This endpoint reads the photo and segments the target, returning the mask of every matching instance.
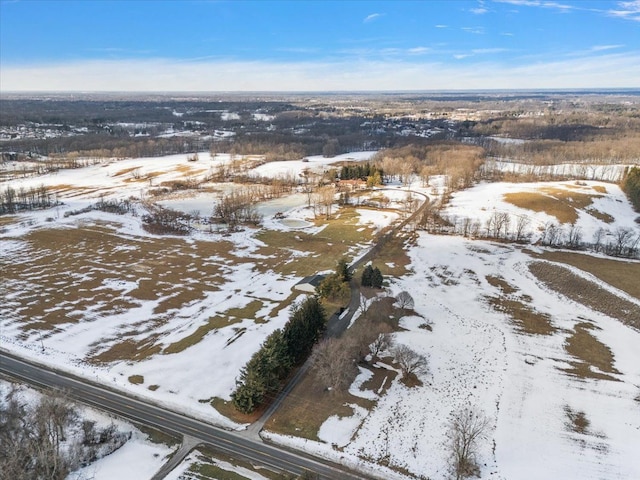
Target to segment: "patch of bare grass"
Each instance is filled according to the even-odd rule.
[[[589,208],[585,210],[587,213],[595,218],[600,220],[608,224],[612,224],[616,219],[612,216],[606,213],[600,211],[593,208]]]
[[[397,371],[384,368],[372,368],[368,368],[374,375],[361,384],[361,390],[365,391],[367,390],[372,391],[380,395],[384,395],[390,387],[398,375]]]
[[[576,433],[583,434],[587,434],[590,423],[586,416],[585,412],[581,411],[575,411],[571,409],[568,405],[565,405],[564,410],[568,420],[567,423],[567,428]]]
[[[258,420],[268,405],[263,405],[250,414],[245,414],[238,411],[231,401],[224,400],[218,397],[214,397],[213,399],[205,400],[201,400],[202,403],[208,403],[222,415],[230,419],[235,422],[242,424],[252,423]]]
[[[348,404],[357,404],[365,408],[372,408],[375,402],[350,395],[348,392],[336,391],[329,392],[322,387],[312,368],[309,372],[287,397],[279,409],[266,423],[265,428],[273,432],[285,435],[290,435],[319,441],[317,434],[322,424],[332,415],[343,417],[353,415],[353,409]]]
[[[636,298],[640,299],[640,262],[629,261],[596,257],[585,254],[559,251],[546,251],[541,254],[532,253],[534,257],[559,263],[564,263],[580,269],[591,274],[618,289],[623,291]]]
[[[518,289],[514,287],[501,277],[489,275],[485,277],[488,283],[493,286],[500,289],[504,295],[509,295],[518,292]]]
[[[503,196],[504,200],[520,208],[532,210],[536,212],[543,212],[555,217],[561,223],[575,223],[578,219],[578,214],[577,210],[584,210],[592,204],[594,198],[598,198],[602,195],[588,194],[553,187],[540,188],[538,192],[522,192],[508,193]]]
[[[2,215],[4,216],[0,216],[0,226],[5,226],[13,224],[18,223],[19,219],[19,217],[18,216]]]
[[[520,331],[527,334],[552,335],[557,329],[552,325],[550,316],[540,312],[516,299],[507,299],[503,297],[489,297],[489,302],[496,310],[504,313],[508,316]]]
[[[98,353],[89,353],[87,360],[92,363],[102,364],[120,360],[140,361],[153,355],[160,353],[161,347],[155,343],[157,336],[152,336],[139,342],[131,339],[126,339],[113,344],[105,350]]]
[[[489,275],[485,277],[489,284],[501,290],[503,295],[487,297],[489,303],[495,310],[506,314],[523,334],[552,335],[557,329],[552,325],[550,316],[536,310],[529,305],[530,297],[523,295],[516,295],[519,291],[519,289],[510,284],[503,278]]]
[[[407,252],[407,247],[415,244],[416,236],[412,233],[401,233],[386,241],[382,247],[372,258],[372,262],[380,269],[383,276],[401,277],[409,272],[408,266],[411,262]]]
[[[572,368],[563,371],[581,378],[590,378],[610,380],[618,380],[609,374],[620,374],[614,367],[614,357],[610,349],[594,337],[589,331],[595,328],[591,323],[581,322],[575,326],[573,331],[564,344],[565,350],[579,361],[575,362],[570,362]]]
[[[578,303],[617,319],[634,328],[640,330],[640,306],[616,295],[602,288],[595,283],[571,272],[568,268],[545,261],[534,261],[529,264],[529,269],[544,285]]]
[[[132,375],[128,377],[128,381],[133,384],[139,385],[144,383],[144,377],[141,375]]]
[[[338,258],[348,253],[350,249],[357,245],[371,241],[372,237],[372,229],[357,224],[358,215],[355,209],[342,209],[340,214],[329,220],[318,220],[315,224],[326,227],[316,234],[311,234],[301,231],[293,233],[268,230],[264,230],[257,234],[257,239],[267,244],[257,252],[268,257],[257,262],[257,270],[262,271],[273,271],[283,274],[295,274],[299,276],[307,276],[320,271],[333,269]],[[304,256],[304,261],[299,260],[299,256]]]
[[[214,317],[210,317],[206,324],[202,325],[193,333],[165,347],[162,352],[164,354],[173,354],[181,352],[198,343],[210,332],[219,329],[227,327],[240,322],[244,319],[252,319],[256,320],[255,313],[263,306],[263,302],[256,300],[252,300],[248,305],[243,308],[238,308],[230,309],[223,314]]]

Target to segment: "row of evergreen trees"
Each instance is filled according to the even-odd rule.
[[[244,413],[251,413],[263,403],[270,396],[279,390],[281,384],[289,375],[294,366],[303,363],[310,354],[314,345],[324,332],[326,325],[326,318],[324,309],[317,296],[311,296],[294,307],[290,317],[283,329],[279,329],[269,335],[258,351],[251,358],[241,371],[236,383],[236,388],[232,395],[232,400],[236,409]]]
[[[623,189],[636,210],[636,211],[640,212],[640,168],[636,167],[632,167],[628,172],[624,180],[623,185]]]

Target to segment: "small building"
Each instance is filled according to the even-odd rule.
[[[314,275],[305,277],[301,281],[294,285],[293,289],[307,293],[316,293],[316,289],[320,284],[327,276],[323,274],[316,274]]]

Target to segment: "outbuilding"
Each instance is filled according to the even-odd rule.
[[[315,274],[315,275],[304,277],[301,281],[294,285],[293,289],[308,293],[316,293],[316,289],[320,284],[327,276],[323,274]]]

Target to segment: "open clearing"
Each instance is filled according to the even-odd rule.
[[[308,375],[288,399],[286,406],[267,426],[271,439],[309,450],[391,479],[423,476],[439,480],[447,477],[449,424],[455,412],[470,405],[483,411],[491,423],[479,451],[482,478],[511,479],[561,478],[565,479],[640,478],[635,449],[640,442],[638,402],[640,376],[638,263],[579,254],[406,231],[389,241],[373,261],[386,277],[390,296],[406,290],[415,299],[415,314],[402,318],[393,339],[428,357],[429,371],[407,387],[389,355],[386,364],[362,365],[348,392],[326,392]],[[186,156],[127,160],[19,181],[55,184],[63,206],[0,219],[2,347],[160,402],[226,427],[237,428],[253,418],[229,417],[229,401],[238,372],[270,332],[283,326],[298,295],[291,288],[303,276],[333,268],[343,254],[349,261],[365,253],[377,233],[399,218],[406,189],[393,187],[375,194],[390,199],[384,211],[355,204],[333,209],[330,219],[316,218],[300,196],[262,205],[266,214],[262,228],[228,233],[201,222],[188,237],[154,236],[142,230],[140,218],[147,208],[136,200],[136,214],[118,215],[92,211],[65,217],[66,212],[83,209],[99,199],[146,198],[160,185],[205,176],[228,156],[201,154],[198,165],[186,165]],[[587,239],[598,229],[632,225],[635,215],[618,186],[599,182],[554,182],[550,184],[481,184],[455,194],[444,213],[485,222],[497,210],[530,217],[530,239],[535,242],[542,226],[549,222],[577,222]],[[235,186],[205,184],[197,191],[159,197],[164,206],[208,215],[219,193]],[[305,167],[323,169],[336,159],[311,158],[306,162],[272,162],[252,169],[261,176],[296,175]],[[184,468],[219,475],[229,467],[194,454]],[[412,187],[431,196],[442,190],[436,178],[429,187]],[[358,160],[369,158],[365,152],[351,155]],[[232,475],[257,475],[232,469]]]

